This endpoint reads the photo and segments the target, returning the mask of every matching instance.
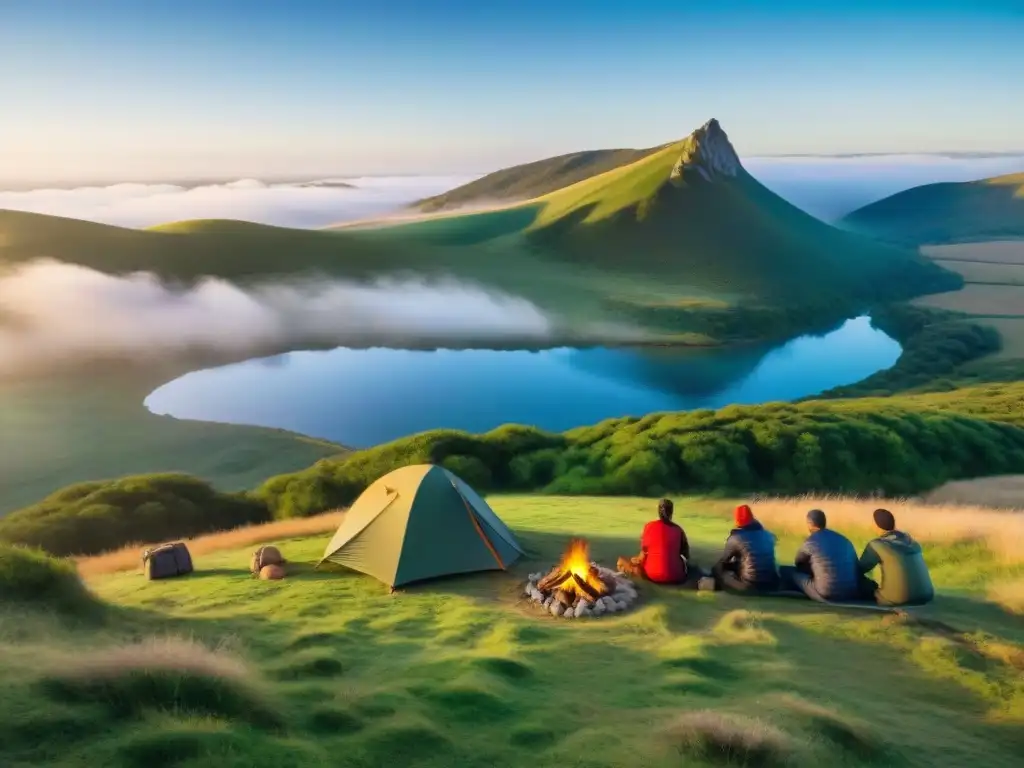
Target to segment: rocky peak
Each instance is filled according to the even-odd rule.
[[[716,119],[711,119],[688,137],[682,152],[671,173],[670,180],[674,183],[681,183],[687,171],[695,171],[708,181],[713,181],[718,177],[735,177],[742,167],[738,156],[724,131]]]

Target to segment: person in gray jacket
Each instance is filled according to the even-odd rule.
[[[824,602],[854,600],[859,598],[860,573],[857,553],[852,543],[844,536],[827,528],[826,514],[820,510],[811,510],[806,517],[810,534],[796,554],[795,565],[780,567],[780,574],[785,588],[802,590],[810,599]]]

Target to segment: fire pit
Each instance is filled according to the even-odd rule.
[[[556,617],[575,618],[594,616],[626,610],[637,600],[637,592],[632,582],[621,574],[590,561],[589,546],[585,539],[572,539],[560,562],[546,575],[541,572],[530,574],[524,591],[525,595]]]

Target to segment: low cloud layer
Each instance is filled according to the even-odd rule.
[[[187,291],[173,291],[148,272],[120,277],[54,261],[37,261],[0,275],[0,372],[12,374],[91,359],[112,357],[137,359],[197,350],[235,354],[294,344],[386,344],[412,340],[446,343],[460,340],[547,339],[553,333],[550,319],[529,301],[458,281],[381,280],[371,284],[332,281],[276,283],[243,288],[221,279],[207,279]]]
[[[998,155],[981,157],[903,154],[843,157],[807,156],[745,158],[743,162],[748,171],[769,188],[803,210],[826,221],[833,221],[860,207],[911,187],[938,182],[959,182],[1024,171],[1024,155]]]
[[[70,217],[129,227],[143,227],[179,220],[201,218],[232,218],[273,225],[311,228],[376,216],[393,211],[418,199],[437,194],[472,180],[472,176],[411,176],[407,177],[369,177],[326,179],[300,184],[269,184],[253,179],[188,188],[171,184],[145,184],[129,183],[68,189],[40,189],[17,191],[0,191],[0,208]]]

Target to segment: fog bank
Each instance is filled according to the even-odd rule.
[[[543,341],[553,336],[552,321],[531,302],[458,280],[381,279],[369,284],[308,279],[243,286],[211,277],[186,290],[172,290],[150,272],[115,277],[86,268],[42,259],[0,274],[0,377],[99,358],[142,359],[200,350],[235,354],[273,347],[307,344],[380,344],[422,342],[443,343],[469,339],[478,342],[520,339]]]

